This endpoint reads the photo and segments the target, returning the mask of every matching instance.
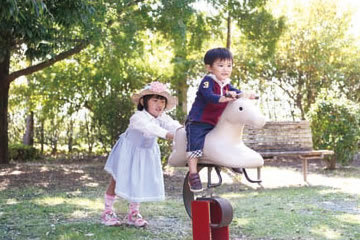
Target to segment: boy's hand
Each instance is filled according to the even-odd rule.
[[[227,91],[225,95],[226,97],[235,98],[233,99],[237,98],[237,93],[234,91]]]
[[[234,91],[227,91],[224,96],[221,96],[221,98],[219,100],[220,103],[225,102],[227,102],[235,100],[237,97],[237,93]]]
[[[259,99],[259,96],[257,95],[253,92],[242,92],[241,95],[246,98],[251,99]]]
[[[219,100],[219,103],[227,102],[235,100],[237,98],[234,98],[230,96],[229,97],[227,96],[221,96]]]

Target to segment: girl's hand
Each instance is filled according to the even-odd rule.
[[[173,140],[174,136],[174,134],[169,132],[166,134],[166,139],[169,140]]]

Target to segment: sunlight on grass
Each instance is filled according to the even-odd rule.
[[[15,199],[9,198],[11,199],[7,199],[6,204],[10,205],[20,203]]]
[[[62,169],[66,174],[73,173],[83,174],[85,172],[81,169],[74,169],[66,167],[62,167]]]
[[[262,186],[267,189],[272,188],[284,187],[295,186],[304,185],[301,172],[291,169],[283,168],[279,168],[266,166],[262,168],[261,172]],[[244,184],[250,187],[257,187],[256,184],[250,183],[246,181],[243,181],[243,185]],[[254,169],[252,173],[248,173],[251,174],[254,179],[256,175]]]
[[[13,171],[12,171],[9,173],[7,174],[12,175],[19,175],[23,173],[23,171],[15,170]]]
[[[221,194],[221,197],[228,199],[233,199],[246,198],[258,196],[260,194],[257,192],[247,192],[247,194],[243,194],[234,192],[228,192],[230,193]]]
[[[73,218],[81,218],[79,219],[83,218],[86,218],[88,215],[86,212],[77,210],[75,211],[71,214],[72,219]]]
[[[319,225],[321,226],[316,227],[311,230],[311,232],[317,235],[319,235],[326,239],[340,239],[342,238],[341,233],[335,231],[328,226],[326,225]]]
[[[64,204],[62,203],[66,202],[66,199],[62,197],[48,197],[40,199],[34,201],[36,204],[43,205],[55,206],[60,204]]]
[[[86,184],[85,185],[85,186],[92,187],[97,187],[100,185],[97,183],[88,183]]]
[[[360,215],[347,214],[343,214],[339,216],[337,216],[337,219],[343,222],[349,223],[352,224],[358,224],[360,228]]]
[[[294,186],[302,186],[306,185],[303,180],[301,171],[288,168],[281,168],[265,166],[261,171],[262,186],[267,189],[274,188]],[[321,174],[316,174],[310,170],[308,174],[308,181],[311,186],[327,186],[338,190],[345,193],[356,194],[360,195],[360,188],[354,186],[360,186],[360,178],[348,176],[347,177],[335,176],[328,176]],[[243,185],[244,184],[250,187],[254,187],[255,185],[246,181],[243,181]]]
[[[322,195],[333,194],[343,192],[338,189],[323,189],[325,190],[321,190],[317,192]]]
[[[87,209],[98,210],[102,210],[103,208],[103,201],[99,199],[92,200],[85,198],[73,198],[75,199],[71,199],[67,200],[67,203],[79,206],[80,207],[86,207]]]
[[[236,225],[241,226],[243,226],[244,228],[244,226],[249,224],[250,222],[250,220],[246,218],[234,218],[233,221]]]
[[[85,172],[83,170],[79,169],[75,170],[70,170],[74,173],[78,173],[82,174]],[[86,176],[88,176],[87,173]]]
[[[79,180],[92,180],[94,179],[87,174],[85,174],[79,178],[81,179]]]
[[[49,168],[47,166],[43,166],[40,168],[40,172],[45,172],[49,171]]]
[[[85,198],[76,198],[68,199],[64,197],[48,197],[46,198],[38,199],[34,201],[36,204],[43,205],[55,206],[61,204],[69,204],[77,206],[88,209],[97,210],[102,210],[103,208],[103,204],[102,200],[98,199],[92,200]]]
[[[356,178],[348,177],[330,177],[314,174],[311,177],[311,182],[313,186],[317,185],[322,186],[327,186],[338,189],[343,192],[353,194],[360,194],[360,188],[353,186],[359,186],[360,184],[360,179]]]

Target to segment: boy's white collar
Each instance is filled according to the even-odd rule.
[[[230,83],[231,79],[230,81],[230,78],[225,79],[225,80],[226,81],[222,82],[216,78],[217,77],[213,74],[209,73],[210,74],[206,75],[210,77],[222,87]]]

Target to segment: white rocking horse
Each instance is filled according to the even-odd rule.
[[[263,166],[264,161],[261,155],[245,145],[242,139],[244,126],[247,125],[257,128],[262,128],[265,124],[265,118],[258,107],[254,104],[254,100],[242,97],[240,95],[238,99],[228,103],[217,124],[214,129],[207,134],[204,145],[203,155],[198,162],[198,172],[204,167],[208,167],[208,182],[207,187],[210,188],[220,186],[222,181],[220,170],[221,167],[230,168],[242,168],[247,180],[254,183],[260,183],[262,180],[250,180],[244,168],[257,168]],[[173,150],[169,158],[168,165],[176,167],[184,167],[187,165],[186,148],[186,133],[184,127],[180,127],[175,133],[173,145]],[[194,200],[194,194],[191,192],[187,183],[188,177],[188,173],[184,179],[183,191],[184,205],[191,218],[191,201]],[[211,172],[213,167],[215,168],[219,181],[217,184],[211,184]]]

